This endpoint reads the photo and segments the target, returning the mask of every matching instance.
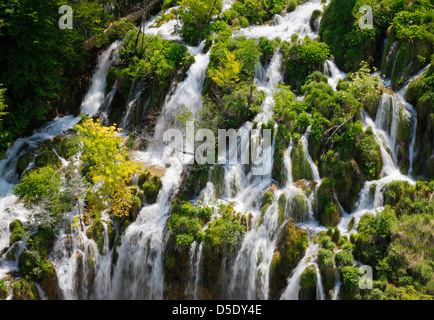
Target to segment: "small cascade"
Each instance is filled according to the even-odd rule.
[[[299,300],[299,292],[301,288],[300,282],[302,274],[307,267],[311,265],[315,266],[317,270],[317,279],[319,279],[317,282],[317,300],[324,300],[324,291],[321,283],[319,286],[320,278],[318,276],[319,272],[316,263],[316,256],[318,251],[320,247],[319,244],[315,244],[308,247],[304,256],[300,261],[297,266],[292,272],[292,274],[288,280],[288,284],[281,297],[280,300]]]
[[[8,249],[10,236],[9,225],[13,220],[18,219],[23,223],[28,223],[31,219],[31,212],[24,208],[23,203],[17,202],[17,198],[12,192],[12,188],[18,183],[20,178],[16,172],[16,164],[19,157],[24,154],[27,147],[36,147],[40,145],[45,141],[53,138],[61,134],[74,127],[82,118],[71,116],[59,117],[37,130],[29,137],[17,139],[7,150],[8,158],[0,160],[0,252],[7,250],[4,255],[0,255],[0,279],[4,277],[8,272],[17,270],[17,259],[8,262],[7,255],[9,251],[18,249],[15,253],[16,258],[21,254],[27,240],[18,242],[12,247]],[[108,71],[111,66],[118,61],[116,52],[120,43],[115,42],[104,52],[100,56],[90,88],[83,101],[81,108],[81,112],[85,112],[91,116],[97,112],[104,99],[105,79]]]
[[[301,137],[300,141],[302,142],[303,149],[305,154],[306,154],[308,161],[312,171],[313,179],[314,180],[320,182],[321,180],[319,173],[318,168],[311,158],[308,148],[308,144],[310,132],[311,130],[311,126],[308,126],[305,132]]]
[[[319,34],[315,31],[312,31],[309,25],[310,19],[314,10],[323,10],[323,3],[319,0],[312,0],[298,5],[294,11],[288,13],[280,19],[278,19],[278,24],[274,23],[271,25],[255,25],[240,29],[239,31],[235,32],[233,36],[245,36],[248,38],[253,38],[266,37],[269,39],[274,39],[278,37],[283,40],[290,41],[291,35],[294,34],[298,34],[300,39],[307,36],[313,39]]]
[[[329,59],[327,59],[324,63],[323,68],[324,70],[324,74],[328,77],[328,84],[335,90],[340,80],[344,79],[347,75],[347,74],[339,70],[334,61]]]
[[[178,84],[173,94],[168,96],[164,104],[162,113],[155,127],[155,137],[161,141],[165,130],[171,128],[176,122],[176,115],[184,111],[184,109],[191,112],[195,117],[202,106],[202,98],[201,94],[204,83],[206,69],[209,63],[209,52],[205,54],[202,54],[205,42],[203,42],[197,47],[190,47],[188,48],[191,53],[195,55],[195,61],[188,71],[185,80]]]
[[[112,66],[118,63],[119,59],[118,49],[120,45],[120,42],[116,41],[100,56],[97,68],[95,73],[92,79],[92,83],[90,88],[88,92],[85,97],[81,106],[81,112],[87,114],[91,117],[95,115],[103,102],[105,97],[106,77],[109,70]]]
[[[132,84],[128,97],[125,114],[121,121],[120,126],[123,130],[127,130],[130,128],[132,119],[132,109],[137,107],[137,105],[142,94],[143,79],[136,83],[135,80]]]
[[[291,153],[294,146],[293,142],[291,139],[289,146],[285,152],[284,155],[284,159],[283,161],[285,169],[286,175],[286,181],[285,188],[292,186],[293,182],[292,172]]]

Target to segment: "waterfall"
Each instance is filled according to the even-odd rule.
[[[8,248],[10,235],[9,225],[13,220],[18,219],[23,223],[29,222],[31,218],[31,212],[24,208],[23,204],[17,201],[17,197],[12,193],[12,189],[18,182],[20,178],[16,172],[16,164],[19,157],[25,153],[26,146],[35,147],[40,145],[45,141],[53,138],[61,134],[74,127],[82,118],[76,117],[70,115],[63,117],[58,117],[51,122],[38,129],[30,136],[16,140],[7,150],[7,158],[0,160],[0,253]],[[81,112],[84,112],[91,116],[97,113],[104,99],[105,81],[107,73],[111,66],[118,62],[118,56],[116,52],[119,46],[119,42],[115,42],[105,51],[100,55],[90,88],[83,101],[81,107]],[[0,256],[0,279],[12,271],[18,271],[18,261],[7,261],[6,256],[8,251],[13,250],[15,246],[19,246],[18,255],[23,251],[27,240],[20,241],[7,251],[4,255]],[[62,266],[54,264],[60,279],[71,283],[70,279],[64,279],[58,268]],[[66,277],[73,277],[72,273],[68,273]],[[52,254],[56,256],[56,249],[54,249]],[[60,251],[67,252],[63,247]]]
[[[324,71],[324,73],[328,78],[328,84],[335,90],[340,80],[341,80],[345,78],[347,74],[339,70],[334,61],[329,59],[327,59],[324,63],[323,67]]]
[[[255,26],[256,25],[243,28],[236,32],[235,32],[233,36],[245,36],[248,38],[253,38],[266,37],[269,39],[274,39],[278,37],[289,42],[292,34],[298,34],[300,39],[308,36],[313,39],[318,36],[318,32],[312,31],[309,25],[309,21],[314,10],[322,10],[324,4],[319,0],[312,0],[298,5],[294,11],[288,13],[281,19],[279,19],[279,24]]]
[[[205,43],[204,41],[197,47],[188,47],[190,53],[195,54],[195,61],[188,71],[185,79],[182,83],[178,84],[174,92],[166,98],[161,115],[158,120],[155,129],[155,137],[158,139],[162,139],[165,130],[168,129],[174,125],[176,121],[176,115],[182,112],[184,107],[195,116],[202,107],[202,98],[201,94],[204,83],[206,69],[209,63],[209,52],[205,54],[202,53]]]
[[[298,300],[299,296],[299,292],[301,287],[300,283],[301,277],[304,271],[308,266],[313,265],[317,268],[316,262],[316,255],[320,247],[319,244],[315,244],[308,247],[304,256],[300,261],[297,266],[293,271],[292,274],[288,280],[288,284],[281,297],[280,300]],[[324,300],[324,295],[322,285],[318,286],[318,280],[317,283],[317,300]],[[319,272],[317,270],[317,279],[321,279],[318,276]]]

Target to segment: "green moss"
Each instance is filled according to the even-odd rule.
[[[15,219],[17,220],[12,221],[9,226],[9,230],[10,230],[12,234],[11,233],[9,245],[12,246],[15,242],[20,241],[24,239],[25,233],[27,229],[28,228],[24,227],[19,219]]]
[[[6,299],[8,295],[8,288],[4,280],[0,280],[0,301]]]
[[[103,254],[104,246],[104,237],[105,231],[104,226],[100,218],[98,218],[93,221],[91,225],[86,231],[86,236],[90,239],[94,240],[96,242],[98,250],[100,254]]]
[[[341,250],[343,251],[338,252],[335,257],[336,266],[339,268],[341,268],[345,266],[352,266],[354,263],[354,258],[350,251],[345,250]]]
[[[26,169],[33,160],[34,159],[34,155],[31,153],[25,153],[25,154],[19,157],[17,161],[16,169],[17,173],[21,176]]]
[[[379,179],[381,171],[383,166],[383,162],[380,148],[374,136],[369,134],[365,134],[356,144],[356,160],[365,175],[367,180],[375,180]]]
[[[292,218],[294,222],[300,222],[304,221],[304,219],[307,213],[307,204],[306,199],[301,192],[295,192],[287,195],[283,193],[280,196],[278,200],[278,223],[279,227],[287,218]]]
[[[160,176],[156,175],[152,175],[150,171],[146,170],[140,175],[139,180],[139,184],[141,187],[146,200],[149,204],[153,204],[156,203],[159,191],[162,186],[162,181]]]
[[[264,215],[270,205],[273,203],[274,199],[274,192],[270,191],[266,191],[263,196],[262,198],[261,207],[261,211],[263,215]]]
[[[297,265],[304,255],[309,243],[307,233],[304,229],[298,229],[292,221],[288,221],[283,228],[277,239],[276,246],[272,261],[272,265],[270,268],[270,299],[278,299],[281,295],[286,285],[286,280],[292,271]]]
[[[291,151],[291,156],[292,174],[293,180],[296,181],[300,179],[304,179],[311,180],[313,179],[312,170],[309,163],[306,155],[303,148],[301,141],[298,141],[298,143],[294,145],[293,149]]]
[[[300,286],[301,286],[299,294],[301,300],[315,300],[316,298],[316,290],[317,276],[316,269],[314,265],[310,265],[306,267],[306,268],[303,272],[300,279]]]
[[[49,228],[41,228],[38,232],[30,236],[30,238],[27,243],[26,248],[20,256],[18,264],[23,274],[36,281],[39,281],[45,279],[51,279],[55,277],[56,273],[53,265],[48,258],[48,254],[52,245],[52,242],[54,238],[54,231]]]
[[[337,226],[340,221],[341,217],[341,212],[338,204],[336,200],[333,196],[332,185],[329,179],[324,178],[318,190],[317,203],[317,215],[318,213],[320,223],[324,226],[329,227],[333,227]]]
[[[25,279],[21,279],[14,281],[11,285],[13,289],[13,300],[40,300],[40,298],[36,287],[34,283]]]

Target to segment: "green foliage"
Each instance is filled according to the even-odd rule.
[[[152,175],[150,171],[146,170],[140,175],[139,180],[139,184],[141,187],[144,193],[146,200],[149,204],[152,204],[156,202],[159,191],[162,185],[162,181],[160,176],[158,175]]]
[[[344,266],[342,269],[342,281],[343,285],[341,293],[341,299],[345,300],[346,299],[354,299],[358,293],[359,291],[359,281],[360,277],[359,275],[358,268],[351,266]]]
[[[13,300],[40,300],[39,294],[37,289],[35,285],[32,281],[25,279],[19,279],[14,281],[11,285],[13,290]]]
[[[268,20],[270,20],[274,14],[280,14],[287,6],[287,1],[285,0],[237,0],[230,9],[231,13],[224,15],[224,19],[226,19],[230,24],[236,25],[238,21],[243,28],[249,26],[249,24],[262,24]]]
[[[168,229],[175,231],[176,241],[179,245],[186,246],[190,246],[194,240],[202,241],[203,236],[202,229],[205,223],[206,223],[210,220],[212,213],[212,208],[207,206],[197,207],[188,202],[177,202],[174,207],[174,211],[171,216],[168,223]]]
[[[6,0],[1,2],[0,7],[2,25],[0,37],[0,83],[4,83],[8,89],[7,94],[8,113],[3,120],[3,131],[0,127],[0,134],[3,138],[0,148],[5,148],[5,144],[19,136],[30,132],[35,125],[40,125],[46,118],[48,112],[52,111],[54,101],[60,93],[69,91],[66,85],[68,77],[83,71],[85,65],[83,41],[100,32],[108,25],[113,17],[104,10],[104,4],[98,0],[80,1],[69,1],[68,4],[72,7],[74,16],[73,29],[59,29],[58,21],[61,16],[58,12],[60,5],[58,0]]]
[[[391,208],[386,206],[383,211],[375,215],[368,213],[361,217],[358,226],[359,233],[355,240],[355,249],[354,253],[357,259],[363,263],[368,265],[375,266],[384,257],[391,239],[390,237],[390,233],[393,223],[395,220],[395,213]]]
[[[5,300],[7,298],[8,294],[8,289],[7,285],[3,279],[1,280],[0,281],[0,300]]]
[[[49,228],[41,228],[39,231],[31,236],[27,243],[26,248],[19,258],[19,266],[26,278],[31,279],[35,281],[39,281],[43,279],[48,279],[55,276],[55,270],[53,265],[48,258],[48,254],[54,238],[54,231]]]
[[[327,44],[321,42],[313,41],[310,38],[306,37],[301,44],[295,44],[291,45],[287,42],[282,44],[283,61],[285,65],[285,82],[293,88],[300,89],[309,74],[318,69],[322,66],[329,55],[330,50]]]
[[[356,142],[356,159],[365,175],[368,180],[375,180],[379,178],[383,166],[383,162],[380,148],[374,136],[367,133],[365,133],[361,139]]]
[[[9,244],[10,246],[14,244],[15,242],[19,241],[24,240],[25,237],[27,233],[27,227],[23,225],[19,219],[15,219],[17,220],[12,221],[9,226],[9,230],[11,231],[10,241]]]
[[[164,40],[161,36],[145,35],[138,35],[136,30],[130,30],[126,36],[123,43],[123,49],[120,56],[120,62],[116,71],[116,76],[118,80],[123,81],[127,79],[135,80],[144,78],[147,83],[154,82],[160,85],[165,85],[170,80],[169,76],[174,73],[174,71],[182,66],[191,64],[193,58],[190,54],[185,46],[174,41]]]
[[[261,105],[265,95],[262,91],[258,91],[253,83],[255,70],[260,54],[257,40],[249,40],[244,37],[236,38],[225,38],[218,42],[212,47],[210,55],[210,62],[208,68],[204,91],[204,107],[200,114],[200,126],[206,128],[213,130],[217,133],[217,129],[226,128],[238,128],[245,122],[249,120],[261,110]]]
[[[222,0],[183,0],[180,4],[179,17],[183,24],[182,26],[181,33],[185,41],[194,45],[198,44],[200,40],[205,38],[211,31],[210,23],[213,15],[220,13],[222,6]]]
[[[73,198],[73,194],[67,187],[67,182],[65,178],[61,176],[59,172],[51,166],[34,169],[24,176],[21,181],[14,189],[14,193],[25,203],[26,207],[33,209],[39,206],[48,211],[52,219],[42,219],[40,222],[50,224],[57,223],[64,212],[71,208]]]
[[[233,208],[231,205],[219,205],[219,212],[221,216],[209,223],[209,227],[205,230],[204,237],[204,243],[205,247],[221,252],[226,251],[226,252],[235,251],[238,246],[241,245],[246,230],[246,226],[240,222],[239,218],[237,217]]]
[[[339,267],[352,266],[354,263],[354,258],[350,251],[345,250],[341,250],[343,251],[338,252],[335,257],[336,266]]]
[[[138,172],[140,168],[138,163],[129,160],[129,156],[125,148],[122,144],[122,138],[119,137],[119,130],[114,127],[102,127],[98,119],[95,123],[91,118],[84,121],[75,128],[78,133],[78,138],[81,144],[81,156],[83,170],[88,180],[93,185],[88,188],[86,194],[86,198],[88,202],[88,211],[91,215],[96,216],[103,210],[110,209],[110,213],[115,216],[121,216],[126,215],[131,205],[133,195],[129,184],[134,173]],[[93,187],[97,184],[97,188]]]

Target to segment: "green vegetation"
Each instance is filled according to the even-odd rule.
[[[202,207],[196,207],[187,202],[178,203],[174,205],[174,210],[168,223],[168,228],[176,233],[176,243],[188,247],[196,240],[202,241],[204,236],[202,229],[205,223],[209,222],[212,214],[212,208],[206,206]]]
[[[233,38],[228,38],[224,37],[212,47],[210,55],[210,64],[209,64],[203,93],[204,97],[204,108],[201,112],[200,126],[217,132],[217,128],[238,128],[245,122],[252,119],[254,115],[261,111],[261,105],[264,98],[264,93],[257,90],[254,84],[254,75],[260,54],[258,43],[256,40],[249,40],[243,37]]]
[[[182,6],[179,13],[179,17],[183,24],[181,31],[184,40],[191,44],[196,45],[208,35],[211,31],[210,23],[213,15],[220,13],[222,6],[222,0],[183,0],[180,4]]]
[[[43,124],[47,117],[52,117],[62,104],[58,96],[65,97],[74,93],[71,83],[79,74],[84,72],[90,66],[86,65],[88,52],[85,51],[87,40],[101,34],[114,18],[113,14],[105,10],[102,2],[96,0],[82,1],[68,1],[73,10],[73,29],[59,29],[58,20],[63,16],[57,12],[61,4],[55,0],[4,0],[0,5],[1,18],[0,31],[0,82],[7,88],[5,101],[8,106],[8,114],[4,116],[0,129],[1,143],[0,147],[3,152],[9,142]],[[122,37],[123,27],[111,31],[103,42],[100,36],[97,42],[101,45]],[[81,102],[82,97],[70,97],[69,101]]]
[[[54,168],[49,166],[31,170],[28,174],[25,174],[21,181],[14,189],[14,193],[24,202],[26,207],[33,210],[35,218],[40,224],[48,226],[53,226],[63,219],[63,214],[73,206],[75,198],[71,187],[71,183]]]
[[[281,46],[283,55],[283,61],[285,65],[285,82],[293,88],[299,90],[303,84],[306,78],[314,71],[318,69],[323,65],[330,53],[330,49],[326,43],[316,41],[312,41],[309,37],[306,37],[301,44],[291,44],[287,42],[283,42]]]
[[[431,156],[434,149],[431,137],[434,130],[434,111],[432,107],[434,104],[434,94],[432,88],[434,84],[434,55],[431,56],[431,66],[424,73],[409,84],[405,99],[410,102],[417,110],[417,124],[416,133],[417,137],[416,142],[420,151],[417,158],[414,162],[413,174],[423,174],[430,178],[434,178],[434,160]]]
[[[210,222],[208,227],[205,231],[203,237],[204,244],[206,248],[214,250],[217,252],[234,252],[241,245],[246,229],[246,225],[241,222],[235,211],[231,205],[219,205],[219,211],[220,217]]]
[[[133,174],[139,171],[140,167],[138,163],[129,160],[129,156],[125,148],[122,144],[122,138],[118,137],[119,130],[114,127],[102,127],[98,119],[95,123],[91,118],[76,126],[78,134],[77,138],[80,142],[82,146],[81,160],[83,161],[82,168],[84,174],[87,180],[91,185],[87,190],[86,197],[88,204],[86,209],[91,216],[98,216],[101,211],[109,209],[111,215],[120,217],[126,214],[131,207],[133,198],[132,189],[129,185]],[[96,184],[100,185],[97,189],[92,186]]]

